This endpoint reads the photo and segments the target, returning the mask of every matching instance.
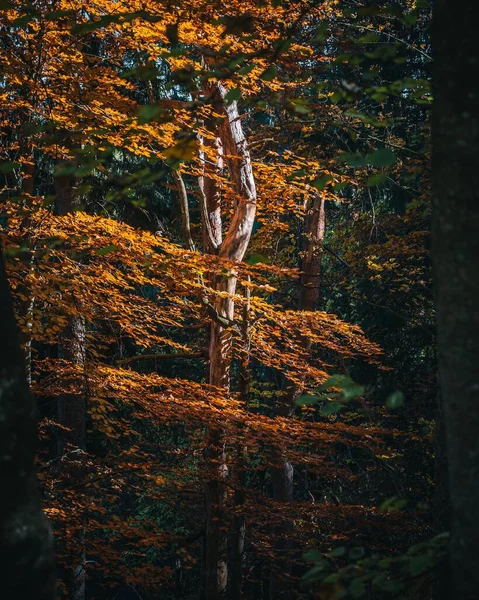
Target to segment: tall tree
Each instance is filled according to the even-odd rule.
[[[256,209],[256,187],[246,138],[244,134],[236,101],[226,102],[227,90],[219,81],[213,88],[212,98],[225,104],[225,116],[218,128],[219,147],[224,151],[233,187],[235,210],[226,234],[218,248],[219,256],[233,262],[242,261],[248,246],[252,231]],[[227,467],[224,463],[221,430],[212,427],[209,432],[208,444],[210,460],[216,471],[207,487],[206,528],[206,570],[205,587],[206,597],[210,600],[214,600],[224,597],[228,581],[227,562],[227,538],[223,512],[226,490],[223,481],[227,474]],[[237,278],[234,272],[230,271],[225,275],[217,275],[214,282],[215,289],[228,295],[218,295],[214,309],[218,318],[212,320],[210,336],[209,359],[209,383],[228,392],[230,388],[230,379],[232,340],[231,325],[233,321],[235,308],[233,296],[236,290]],[[216,196],[215,186],[208,186],[203,185],[207,206],[217,205],[220,212],[220,205]],[[209,230],[212,226],[206,222],[211,218],[209,210],[203,217],[203,222]],[[222,216],[219,212],[219,224],[222,228]]]
[[[445,417],[451,503],[451,534],[450,553],[452,584],[451,597],[471,600],[479,594],[479,572],[477,568],[477,550],[479,543],[479,244],[479,173],[477,166],[479,159],[479,94],[475,75],[479,61],[479,49],[477,45],[474,6],[466,2],[459,5],[448,0],[437,0],[433,20],[433,40],[435,48],[433,131],[433,189],[434,207],[433,230],[433,254],[437,316],[440,384]]]
[[[2,256],[0,256],[0,336],[1,342],[0,352],[0,486],[2,491],[0,498],[0,570],[2,593],[7,598],[28,598],[34,600],[55,600],[55,583],[52,547],[52,538],[49,525],[42,511],[37,485],[34,463],[37,423],[35,405],[27,383],[24,355],[21,348]]]

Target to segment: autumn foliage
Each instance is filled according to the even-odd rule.
[[[11,289],[40,416],[38,464],[44,507],[55,529],[60,597],[69,598],[111,598],[129,586],[144,598],[193,598],[200,587],[204,598],[267,598],[265,589],[279,585],[286,597],[311,597],[299,583],[307,568],[302,554],[312,547],[327,552],[339,544],[365,545],[372,551],[389,552],[427,529],[421,510],[385,513],[375,489],[384,486],[383,500],[408,488],[414,503],[428,487],[409,473],[411,455],[427,446],[429,413],[397,415],[383,407],[395,366],[411,359],[411,350],[402,345],[401,327],[428,330],[427,206],[422,195],[405,215],[389,209],[395,192],[382,192],[387,181],[414,190],[427,183],[427,155],[408,160],[409,135],[398,118],[396,83],[381,56],[367,56],[371,70],[390,78],[381,91],[374,80],[364,92],[336,84],[355,72],[351,46],[359,42],[346,34],[348,23],[364,28],[355,33],[381,37],[396,17],[352,12],[334,2],[181,2],[128,0],[121,2],[36,1],[27,6],[14,0],[1,16],[1,115],[3,175],[1,226]],[[274,474],[289,466],[294,470],[293,501],[283,502],[273,489]],[[426,83],[419,82],[402,100],[416,109],[418,97],[427,102]],[[381,320],[384,310],[399,316],[389,332]],[[421,24],[421,9],[405,1],[405,10]],[[66,405],[80,407],[73,421],[61,417]],[[417,356],[425,360],[430,342],[420,338]],[[393,472],[411,480],[395,490]],[[74,436],[79,418],[85,433]],[[401,299],[409,293],[412,300],[406,309]],[[410,425],[419,414],[422,427]],[[337,76],[327,85],[326,72]],[[323,221],[311,218],[320,209]]]

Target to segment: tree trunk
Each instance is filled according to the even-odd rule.
[[[0,359],[0,490],[0,575],[2,594],[6,599],[27,598],[31,600],[55,600],[55,582],[51,531],[41,508],[34,466],[34,459],[37,424],[35,406],[27,383],[24,356],[20,346],[19,333],[16,326],[11,298],[3,262],[3,258],[0,253]]]
[[[63,428],[60,433],[58,443],[58,452],[61,457],[68,449],[85,450],[86,446],[86,404],[84,392],[80,392],[64,394],[57,401],[58,421]],[[59,353],[61,358],[76,366],[80,367],[83,373],[85,366],[85,323],[82,315],[74,315],[69,318],[67,327],[59,334]],[[61,216],[66,215],[74,210],[73,180],[71,176],[59,174],[55,178],[55,184],[56,198],[55,203],[56,213]],[[79,563],[74,566],[69,577],[70,596],[72,600],[84,600],[86,591],[85,552],[85,545],[84,534],[81,534],[78,543],[81,548],[82,557]],[[81,470],[76,465],[71,475],[72,480],[81,478]],[[66,164],[60,165],[60,169],[64,166],[69,165],[68,161]]]
[[[246,533],[246,521],[244,515],[240,512],[245,501],[246,475],[246,448],[240,438],[236,443],[236,475],[234,479],[235,490],[233,499],[235,512],[233,516],[229,546],[229,592],[228,596],[230,600],[240,600],[242,595],[243,558]],[[247,411],[249,399],[251,375],[250,368],[250,327],[249,316],[251,308],[250,303],[250,287],[244,286],[244,293],[246,301],[243,306],[241,327],[242,351],[239,357],[238,389],[240,397],[244,402]]]
[[[62,454],[68,444],[80,449],[84,450],[86,443],[86,410],[84,393],[63,395],[58,401],[58,418],[61,425],[65,427],[70,431],[62,431],[59,441],[59,453]],[[85,324],[83,318],[78,315],[70,316],[68,325],[59,337],[60,357],[75,365],[79,365],[83,369],[85,365]],[[74,210],[73,185],[71,175],[58,175],[55,179],[56,198],[55,203],[56,213],[61,216],[66,215]]]
[[[235,196],[234,211],[227,233],[223,237],[219,187],[214,179],[208,176],[208,167],[200,184],[203,196],[202,218],[207,240],[206,246],[215,251],[223,258],[236,262],[242,261],[250,240],[256,209],[256,192],[250,157],[236,101],[225,106],[226,88],[219,83],[208,87],[205,91],[212,102],[221,104],[226,116],[218,128],[216,145],[218,159],[215,167],[216,171],[222,170],[224,153]],[[225,463],[223,434],[220,428],[210,428],[207,441],[208,449],[207,454],[211,477],[206,490],[206,527],[205,592],[207,600],[219,600],[225,597],[228,580],[227,555],[227,521],[224,510],[226,495],[225,480],[228,476],[228,468]],[[237,279],[233,272],[225,276],[217,276],[213,284],[218,292],[227,292],[228,296],[216,298],[213,309],[215,314],[211,324],[209,355],[209,383],[228,392],[230,388],[230,378],[232,343],[231,324],[234,318],[234,302],[232,297],[236,292]]]
[[[307,213],[305,219],[305,244],[304,253],[301,263],[301,277],[298,304],[298,311],[313,311],[318,308],[320,293],[321,264],[325,231],[325,204],[324,197],[316,193],[311,209]],[[292,502],[294,498],[294,467],[292,463],[273,451],[273,462],[280,465],[272,469],[271,474],[273,498],[279,502]],[[287,387],[285,398],[278,402],[276,411],[278,415],[285,417],[291,417],[294,412],[296,400],[302,392],[302,387],[296,384],[291,384]],[[270,591],[271,600],[278,598],[290,598],[289,592],[283,589],[283,585],[280,579],[281,574],[288,572],[288,565],[277,565],[272,568]],[[280,537],[276,545],[276,551],[283,556],[290,545],[287,538],[292,525],[287,523],[276,532]],[[303,346],[309,350],[310,346],[309,340],[303,340]]]
[[[479,260],[479,93],[476,78],[479,55],[477,41],[475,5],[469,2],[455,3],[450,0],[437,0],[433,20],[433,37],[435,48],[433,124],[433,245],[434,279],[437,315],[440,386],[445,418],[451,507],[451,527],[450,558],[452,582],[450,599],[473,600],[479,596],[479,570],[477,566],[477,550],[479,545]]]
[[[24,243],[30,251],[29,264],[29,268],[30,274],[33,274],[35,267],[34,257],[35,243],[32,237],[32,229],[29,211],[33,209],[32,201],[32,197],[34,193],[34,157],[32,144],[27,140],[22,152],[24,156],[28,161],[22,165],[22,193],[24,197],[24,205],[27,210],[27,217],[23,219],[22,224],[23,236]],[[32,323],[35,299],[27,285],[20,284],[20,290],[23,296],[26,300],[21,303],[21,311],[25,318],[25,328],[20,331],[21,346],[24,349],[27,380],[30,386],[32,382]]]

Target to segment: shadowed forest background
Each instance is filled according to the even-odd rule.
[[[1,237],[6,276],[2,275],[2,390],[0,466],[4,470],[3,547],[9,598],[92,600],[161,600],[444,599],[473,600],[476,536],[463,543],[477,517],[472,482],[476,474],[474,450],[478,417],[464,408],[477,402],[477,346],[463,341],[478,326],[476,281],[470,263],[477,254],[477,210],[451,209],[449,190],[462,180],[461,202],[475,204],[478,112],[468,90],[456,92],[465,104],[456,123],[451,80],[461,86],[467,74],[451,50],[470,52],[470,10],[461,15],[462,30],[438,43],[442,103],[438,99],[435,176],[431,168],[431,1],[376,2],[295,0],[288,1],[48,0],[0,2]],[[431,181],[437,189],[439,315],[444,314],[444,399],[466,403],[446,420],[441,409],[431,259]],[[453,529],[453,571],[466,588],[449,593],[447,550],[450,527],[445,425],[450,423],[449,442],[459,448],[452,462],[462,531]],[[39,499],[53,531],[55,573],[52,568],[49,531],[39,509]],[[449,20],[448,2],[438,3],[438,31]],[[449,238],[470,248],[456,252],[443,244]]]

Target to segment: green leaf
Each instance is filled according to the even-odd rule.
[[[312,583],[321,579],[324,573],[323,568],[323,567],[318,565],[316,566],[315,566],[306,573],[302,578],[302,580],[305,584]]]
[[[400,510],[405,507],[408,503],[407,499],[401,498],[395,496],[388,499],[383,502],[380,507],[380,510],[385,512],[390,511],[395,511]]]
[[[238,88],[232,88],[234,89],[229,90],[225,96],[225,101],[228,105],[234,103],[232,102],[238,101],[241,97],[241,90]]]
[[[158,106],[150,105],[146,105],[141,107],[138,111],[138,123],[143,124],[148,123],[156,119],[164,111]]]
[[[286,109],[291,112],[303,115],[310,114],[311,110],[308,104],[307,100],[300,98],[294,98],[289,101],[286,105]]]
[[[419,555],[414,557],[410,560],[409,567],[409,571],[412,577],[416,577],[420,575],[426,571],[432,566],[432,562],[431,558],[433,558],[428,554]]]
[[[308,550],[303,556],[304,560],[308,561],[309,562],[314,562],[318,563],[320,562],[324,562],[323,559],[322,553],[318,550]]]
[[[400,391],[395,391],[391,395],[390,394],[386,400],[386,407],[391,410],[396,410],[404,405],[404,396],[402,392]]]
[[[333,402],[329,402],[320,410],[320,414],[324,416],[327,416],[338,413],[341,409],[342,405],[338,402],[334,401]]]
[[[379,167],[383,167],[390,166],[396,162],[396,158],[393,152],[388,149],[384,148],[367,155],[362,155],[358,153],[345,153],[339,156],[338,155],[338,160],[354,167],[360,167],[369,165]]]
[[[298,405],[313,405],[317,403],[319,401],[320,397],[316,395],[304,394],[299,397],[296,401],[297,406]]]
[[[277,69],[274,65],[270,65],[260,76],[264,81],[271,81],[275,79],[277,75]]]
[[[323,22],[319,24],[318,24],[316,32],[315,41],[321,41],[325,40],[328,35],[329,27],[329,23],[327,22]]]
[[[355,383],[351,381],[347,386],[343,386],[342,393],[344,400],[349,401],[353,399],[364,395],[365,391],[364,386]]]
[[[342,389],[349,384],[351,380],[348,376],[340,374],[335,374],[328,378],[323,384],[320,389],[325,391],[333,387]]]
[[[103,256],[112,252],[116,250],[117,246],[112,244],[108,246],[98,249],[93,253],[98,256]]]
[[[312,186],[318,190],[320,191],[324,189],[330,181],[333,181],[333,177],[331,175],[327,175],[320,178],[316,179],[312,182]]]
[[[15,19],[11,24],[15,27],[22,28],[29,24],[33,19],[33,15],[28,14]]]
[[[247,264],[252,266],[259,263],[269,264],[270,261],[269,258],[260,253],[253,253],[252,255],[247,258],[244,262]]]
[[[345,401],[349,401],[357,397],[364,395],[365,391],[365,387],[351,380],[351,378],[345,375],[337,374],[327,379],[320,389],[325,391],[331,388],[340,388],[342,396]]]
[[[255,67],[255,65],[253,64],[249,64],[247,65],[246,65],[240,69],[239,69],[238,73],[242,75],[246,75],[250,73]]]
[[[382,173],[378,173],[368,178],[367,183],[366,182],[367,187],[371,187],[378,186],[382,185],[387,182],[388,178],[387,175],[386,175]]]
[[[334,549],[330,552],[327,555],[327,556],[335,558],[337,557],[341,557],[345,555],[346,551],[345,547],[341,546]]]
[[[357,43],[360,44],[368,44],[377,42],[380,38],[379,38],[378,34],[377,34],[373,32],[369,32],[358,38]]]
[[[4,162],[0,164],[0,173],[5,174],[9,173],[13,171],[20,166],[19,165],[18,163],[10,162]]]
[[[396,162],[396,156],[391,150],[386,148],[381,149],[377,150],[368,156],[368,163],[374,166],[379,167],[385,167],[390,166]]]
[[[360,547],[353,547],[349,552],[349,557],[353,560],[357,560],[363,557],[365,553],[364,548]]]
[[[364,595],[365,591],[365,586],[362,580],[358,578],[356,578],[351,581],[349,588],[349,592],[352,598],[360,598]]]
[[[338,157],[338,160],[347,164],[354,167],[358,167],[367,166],[368,162],[366,157],[358,153],[344,153]]]

